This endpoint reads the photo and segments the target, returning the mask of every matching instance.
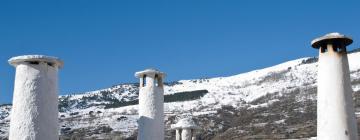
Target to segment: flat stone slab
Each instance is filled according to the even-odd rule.
[[[317,49],[321,47],[321,46],[325,46],[330,43],[338,46],[336,47],[339,47],[339,45],[343,46],[347,46],[351,44],[352,44],[353,41],[352,38],[349,37],[339,33],[335,32],[334,33],[330,33],[323,36],[315,39],[311,41],[311,44],[313,48],[317,48]]]
[[[10,58],[8,61],[9,64],[15,66],[16,66],[20,63],[30,61],[34,61],[50,63],[57,65],[60,68],[62,68],[64,64],[64,62],[58,58],[57,57],[41,55],[21,55],[23,56],[18,56]]]
[[[200,127],[196,125],[192,118],[184,118],[180,120],[179,119],[178,123],[177,123],[170,128],[174,129],[200,129]]]
[[[166,76],[166,74],[165,73],[160,71],[156,69],[145,69],[147,70],[140,71],[135,73],[135,77],[140,78],[144,75],[147,75],[156,74],[162,77]]]

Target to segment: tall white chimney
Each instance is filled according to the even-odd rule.
[[[138,78],[140,78],[139,104],[139,118],[138,125],[139,123],[138,134],[138,140],[163,140],[164,138],[164,93],[163,78],[165,77],[165,73],[159,71],[154,69],[147,69],[147,70],[136,72],[135,75]]]
[[[317,140],[358,140],[357,127],[357,123],[355,116],[352,95],[353,92],[351,87],[349,67],[347,55],[346,47],[352,43],[352,39],[344,35],[337,33],[331,33],[316,39],[311,42],[313,47],[319,50],[318,73],[317,117]]]
[[[15,85],[14,84],[13,106],[11,115],[9,140],[59,140],[58,131],[58,69],[63,66],[63,62],[57,58],[40,55],[26,55],[10,58],[9,63],[16,68]]]

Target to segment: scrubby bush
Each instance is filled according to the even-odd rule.
[[[309,59],[302,60],[301,64],[309,64],[318,62],[318,58],[317,57],[313,57],[311,58],[307,58]]]
[[[169,95],[165,95],[164,97],[164,101],[165,103],[169,102],[173,102],[186,101],[198,99],[202,97],[209,92],[206,90],[195,90],[197,91],[181,92]],[[115,108],[132,105],[135,105],[139,103],[139,102],[138,98],[137,100],[127,101],[123,101],[115,100],[109,104],[105,104],[105,109],[111,108]]]

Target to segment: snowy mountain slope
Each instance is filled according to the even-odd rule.
[[[166,84],[165,91],[166,96],[183,94],[186,101],[180,100],[165,103],[167,138],[168,139],[175,135],[169,129],[171,124],[175,123],[179,116],[186,114],[192,114],[203,129],[199,134],[199,139],[255,139],[304,138],[315,136],[316,126],[316,94],[317,58],[302,58],[296,60],[290,61],[271,67],[228,77],[221,77],[206,79],[182,80],[175,82]],[[136,136],[137,122],[137,108],[136,101],[138,98],[138,84],[122,84],[106,89],[89,92],[83,94],[59,96],[60,106],[60,133],[63,139],[67,139],[79,137],[83,138],[110,139],[133,138]],[[356,100],[359,94],[360,86],[360,63],[356,61],[360,59],[360,53],[357,52],[349,54],[349,60],[352,82]],[[2,106],[0,109],[0,136],[6,137],[8,133],[9,111],[11,106]],[[187,98],[190,94],[194,94],[201,90],[205,90],[209,92],[195,98]],[[358,109],[360,111],[360,102],[356,101]]]

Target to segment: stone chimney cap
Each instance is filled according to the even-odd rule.
[[[321,47],[321,46],[325,46],[330,43],[335,45],[336,46],[341,47],[339,46],[344,46],[344,47],[349,45],[352,44],[353,41],[352,38],[349,37],[344,35],[337,32],[333,32],[335,33],[331,33],[327,34],[324,36],[314,39],[311,43],[312,47],[317,49]]]
[[[172,129],[200,129],[200,127],[196,125],[192,118],[184,118],[180,120],[179,119],[178,123],[175,123],[177,124],[171,126]]]
[[[135,73],[135,77],[140,78],[144,76],[142,75],[149,75],[154,74],[155,75],[156,74],[162,77],[164,77],[167,75],[165,73],[160,71],[156,69],[151,68],[149,69],[148,69],[141,71]]]
[[[9,64],[13,66],[17,66],[18,64],[22,62],[33,61],[44,62],[49,63],[53,65],[55,65],[59,68],[62,68],[64,64],[64,62],[58,58],[56,57],[41,55],[21,55],[23,56],[18,56],[10,58],[8,61]]]

